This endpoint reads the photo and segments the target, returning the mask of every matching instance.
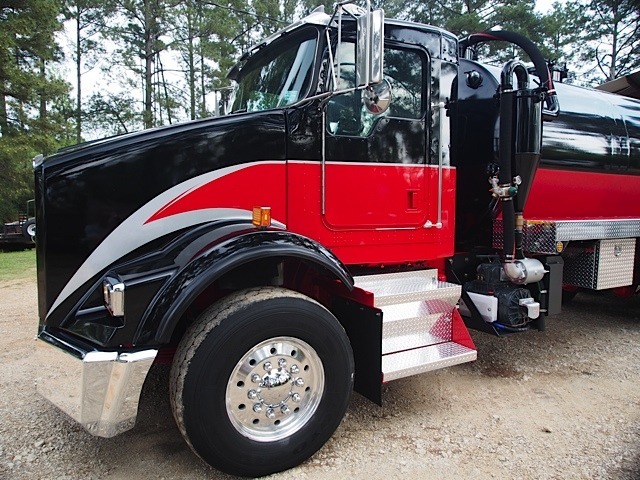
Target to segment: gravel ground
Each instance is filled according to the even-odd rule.
[[[342,425],[325,447],[300,467],[269,477],[274,479],[393,478],[452,479],[640,479],[640,298],[623,301],[602,296],[580,294],[562,315],[548,319],[548,330],[498,338],[474,332],[479,361],[394,382],[385,387],[383,409],[355,394]],[[36,288],[33,279],[0,284],[0,479],[230,479],[204,464],[185,446],[168,407],[167,367],[153,367],[144,389],[136,428],[111,440],[92,437],[36,394],[33,380],[36,367],[31,359],[37,320]]]

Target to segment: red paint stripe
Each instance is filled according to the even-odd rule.
[[[330,178],[335,197],[327,205],[335,213],[355,219],[355,225],[341,225],[340,231],[335,229],[325,221],[321,206],[322,192],[321,163],[284,163],[252,164],[178,195],[149,217],[146,223],[197,210],[212,208],[235,208],[250,210],[256,206],[271,206],[273,218],[286,223],[289,230],[309,237],[329,248],[346,264],[389,264],[422,262],[449,256],[453,253],[453,235],[455,224],[455,169],[443,169],[443,207],[442,216],[443,228],[423,228],[421,223],[415,222],[415,228],[394,228],[407,226],[406,213],[414,215],[413,211],[407,211],[408,196],[407,189],[413,190],[414,181],[408,181],[407,176],[415,175],[423,189],[411,198],[423,216],[435,222],[437,217],[438,170],[427,167],[422,170],[414,166],[353,164],[340,166],[340,178]],[[367,203],[353,200],[358,196],[367,197],[380,217],[383,231],[367,223]]]
[[[572,220],[640,218],[640,176],[562,170],[538,168],[524,214],[528,220]]]
[[[285,198],[286,194],[286,166],[284,162],[280,164],[266,164],[250,165],[206,183],[181,194],[169,202],[150,217],[145,224],[174,215],[209,208],[237,208],[251,211],[255,206],[271,206],[272,218],[286,222]]]

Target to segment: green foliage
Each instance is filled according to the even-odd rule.
[[[288,23],[292,21],[295,7],[295,3],[290,0],[285,0],[282,4],[282,8],[279,0],[253,0],[253,6],[255,13],[254,27],[256,36],[263,37],[273,34]]]
[[[136,102],[134,98],[127,93],[97,92],[92,95],[84,112],[86,119],[85,124],[92,130],[102,132],[103,136],[117,135],[131,132],[139,128],[141,117],[139,113],[135,109]]]
[[[640,4],[635,0],[568,0],[555,3],[547,14],[539,14],[534,10],[535,0],[439,0],[434,2],[409,2],[400,12],[401,17],[442,27],[460,36],[486,29],[496,25],[523,34],[539,46],[545,57],[557,64],[568,64],[570,70],[575,72],[569,77],[578,83],[596,85],[602,81],[615,78],[640,68]],[[480,48],[481,58],[498,63],[523,53],[506,44],[490,43]]]
[[[178,52],[186,83],[186,91],[184,96],[187,100],[184,104],[188,109],[189,118],[194,119],[200,116],[207,116],[213,113],[213,105],[207,104],[207,93],[229,86],[226,74],[236,60],[242,43],[239,36],[242,26],[240,13],[235,8],[221,8],[216,5],[210,5],[194,0],[184,0],[173,11],[175,29],[173,35],[175,40],[171,43],[170,48]]]
[[[500,26],[505,29],[519,32],[535,41],[540,38],[540,16],[534,12],[535,1],[531,0],[514,1],[510,0],[443,0],[435,2],[411,3],[405,14],[408,19],[435,25],[445,29],[461,37],[474,33],[483,31],[494,26]],[[501,62],[518,54],[512,46],[504,43],[492,42],[480,47],[481,57],[488,61]]]
[[[586,23],[587,19],[586,13],[577,2],[573,2],[561,3],[556,1],[553,6],[552,10],[546,15],[542,17],[542,27],[545,41],[541,43],[539,47],[545,56],[545,57],[559,61],[573,61],[575,57],[574,54],[575,50],[571,47],[579,42],[582,26]]]
[[[11,137],[4,136],[0,138],[0,219],[6,221],[15,219],[19,210],[23,210],[27,200],[33,197],[33,171],[31,165],[31,160],[38,152],[33,146],[26,144],[20,136]]]
[[[172,6],[168,0],[112,0],[115,14],[113,20],[107,28],[109,38],[120,46],[115,54],[122,60],[122,64],[126,69],[142,79],[144,92],[142,117],[145,129],[162,124],[158,119],[154,106],[161,99],[161,94],[157,88],[158,82],[157,77],[162,69],[160,62],[160,54],[168,47],[163,38],[168,35],[170,26],[170,7]]]
[[[106,52],[103,46],[103,39],[101,33],[106,25],[106,21],[113,13],[113,4],[98,0],[68,0],[63,3],[62,10],[64,17],[72,27],[74,32],[74,39],[71,46],[72,52],[71,57],[75,64],[76,88],[76,102],[74,116],[76,127],[76,143],[80,143],[82,139],[83,110],[82,91],[82,79],[85,69],[91,69]]]
[[[63,27],[59,15],[61,4],[55,0],[25,0],[20,2],[0,2],[0,220],[7,221],[15,218],[19,210],[23,209],[27,199],[33,197],[31,158],[39,153],[49,154],[70,141],[70,126],[68,121],[73,112],[69,107],[68,86],[50,66],[60,61],[60,51],[54,39],[54,33]]]
[[[592,46],[584,51],[583,59],[595,60],[600,78],[607,81],[629,73],[640,68],[640,5],[637,0],[592,0],[586,5],[590,19],[586,26],[583,38],[592,42]]]

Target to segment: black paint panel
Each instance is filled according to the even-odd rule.
[[[245,222],[217,221],[177,232],[172,236],[172,240],[164,239],[164,245],[155,242],[131,253],[109,268],[107,273],[125,284],[125,317],[112,317],[103,306],[102,281],[105,273],[101,272],[83,288],[76,292],[48,317],[46,324],[48,328],[59,328],[73,333],[98,345],[113,347],[125,344],[131,344],[140,323],[152,303],[156,301],[157,293],[206,246],[224,241],[228,235],[237,235],[247,231],[253,231],[255,227]]]
[[[640,171],[640,101],[603,92],[562,84],[556,84],[561,113],[555,120],[543,123],[543,132],[541,165],[558,169],[638,175]],[[458,77],[454,86],[457,97],[449,106],[452,132],[452,165],[456,166],[458,179],[457,198],[458,212],[456,238],[459,250],[491,245],[490,200],[487,167],[491,162],[497,162],[497,140],[499,103],[495,97],[498,86],[499,68],[485,66],[469,60],[461,60]],[[482,84],[477,88],[470,87],[467,83],[469,72],[478,72],[482,78]]]
[[[557,168],[624,173],[630,167],[636,169],[640,167],[640,101],[599,91],[560,83],[556,85],[560,107],[560,115],[551,122],[544,122],[541,164]],[[454,165],[461,166],[490,161],[496,155],[494,147],[497,132],[498,102],[494,98],[498,85],[499,69],[482,65],[468,60],[461,60],[458,81],[457,102],[452,106],[453,144],[452,151]],[[466,84],[466,75],[472,71],[479,72],[484,80],[480,88],[474,89]]]
[[[39,258],[46,259],[46,269],[42,270],[40,279],[41,314],[49,309],[62,288],[100,242],[126,218],[157,195],[179,183],[201,174],[232,165],[263,160],[286,160],[284,111],[269,111],[258,113],[235,115],[219,119],[210,119],[127,135],[66,150],[45,160],[38,192],[38,212]],[[85,292],[78,291],[68,301],[75,304]],[[144,246],[151,253],[159,244]]]
[[[353,279],[342,262],[327,249],[311,239],[285,231],[253,231],[235,237],[214,246],[179,271],[159,294],[156,302],[147,314],[136,335],[135,343],[166,343],[170,340],[173,330],[188,306],[217,278],[241,265],[260,259],[268,258],[273,259],[288,257],[296,257],[323,268],[334,278],[341,280],[350,290],[353,286]]]

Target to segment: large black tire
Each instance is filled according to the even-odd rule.
[[[294,467],[308,458],[324,445],[341,422],[351,397],[353,385],[354,364],[352,350],[346,333],[334,316],[323,306],[302,294],[281,288],[263,287],[238,292],[222,300],[205,311],[188,330],[178,346],[171,372],[170,389],[173,412],[180,431],[194,452],[213,467],[230,474],[245,476],[262,476]]]
[[[36,233],[35,226],[36,228],[36,223],[35,219],[31,218],[22,225],[21,229],[23,236],[32,241],[35,237]]]

